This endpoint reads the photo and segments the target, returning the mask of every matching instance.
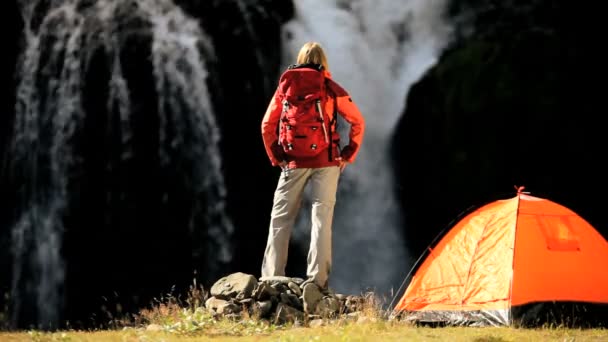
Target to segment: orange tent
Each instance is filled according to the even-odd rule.
[[[514,323],[532,323],[548,317],[543,308],[557,308],[556,304],[568,304],[569,311],[553,318],[559,323],[578,318],[572,317],[572,309],[587,313],[595,311],[605,315],[608,311],[608,243],[590,224],[571,210],[550,200],[534,197],[522,192],[523,186],[514,198],[495,201],[475,210],[456,223],[429,253],[416,271],[404,293],[392,312],[412,321],[464,325],[510,325]]]

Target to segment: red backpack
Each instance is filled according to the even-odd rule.
[[[328,99],[328,87],[322,66],[314,64],[291,65],[280,77],[278,89],[278,96],[283,105],[279,127],[279,143],[287,155],[294,157],[312,157],[327,149],[337,137],[337,132],[332,131],[332,127],[336,122],[337,108],[332,119],[324,112],[325,104]],[[329,159],[331,160],[332,149],[329,148]]]

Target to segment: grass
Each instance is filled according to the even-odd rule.
[[[290,323],[285,325],[278,325],[266,320],[256,318],[254,313],[250,316],[246,314],[238,319],[214,316],[203,307],[208,294],[195,284],[191,287],[185,302],[171,295],[162,297],[149,308],[127,318],[115,319],[109,322],[107,330],[78,331],[74,330],[47,332],[33,330],[0,332],[0,342],[21,341],[47,342],[45,341],[132,342],[212,341],[216,342],[239,341],[411,341],[462,341],[485,342],[521,341],[608,341],[608,329],[568,329],[561,327],[549,327],[534,329],[503,327],[474,328],[470,327],[446,327],[436,328],[415,326],[401,321],[384,319],[386,315],[379,309],[373,296],[368,296],[359,316]]]
[[[416,327],[394,322],[383,321],[362,323],[346,323],[338,321],[317,328],[289,326],[269,328],[238,328],[232,331],[221,328],[191,333],[181,333],[166,331],[147,331],[145,327],[98,331],[67,331],[48,333],[34,331],[24,332],[0,333],[0,341],[72,341],[109,342],[118,341],[122,342],[133,341],[215,341],[219,342],[236,341],[471,341],[475,342],[528,341],[608,341],[608,331],[601,329],[592,329],[584,330],[553,328],[534,329],[457,327],[441,328]]]

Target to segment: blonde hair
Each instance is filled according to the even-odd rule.
[[[306,42],[301,48],[298,54],[296,62],[298,64],[309,64],[309,63],[322,65],[325,70],[329,69],[326,55],[321,45],[317,42]]]

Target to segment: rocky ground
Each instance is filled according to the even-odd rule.
[[[282,276],[257,278],[249,274],[238,272],[229,275],[218,280],[210,289],[210,296],[205,303],[205,308],[214,315],[237,319],[241,319],[244,315],[268,320],[275,324],[296,323],[307,322],[312,325],[321,323],[327,319],[346,318],[358,321],[374,319],[372,313],[378,313],[376,301],[371,293],[363,296],[336,294],[331,288],[323,290],[313,283],[306,282],[302,279]]]

